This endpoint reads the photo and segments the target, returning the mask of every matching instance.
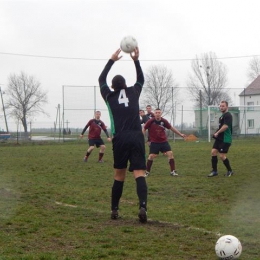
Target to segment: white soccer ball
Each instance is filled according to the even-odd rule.
[[[126,53],[130,53],[134,51],[134,50],[138,45],[138,44],[135,38],[131,36],[127,36],[123,38],[120,44],[120,47],[122,51]]]
[[[242,252],[242,246],[239,240],[235,237],[231,235],[225,235],[221,237],[220,237],[216,243],[215,247],[216,255],[221,259],[227,260],[234,259],[238,259]]]

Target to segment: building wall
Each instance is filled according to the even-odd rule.
[[[252,95],[250,96],[240,96],[240,106],[241,104],[240,111],[240,124],[241,134],[260,134],[260,95]],[[249,107],[245,107],[245,108],[242,106],[247,106],[250,105]]]

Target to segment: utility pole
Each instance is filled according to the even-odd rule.
[[[200,89],[199,95],[200,95],[199,99],[200,103],[200,134],[202,137],[202,94]]]
[[[210,82],[209,78],[210,74],[209,75],[210,66],[207,66],[207,70],[206,74],[207,76],[208,90],[208,106],[212,105],[211,104],[211,97],[210,99],[211,95]]]
[[[64,123],[66,123],[67,132],[68,130],[68,124],[71,122],[68,122],[68,120]]]
[[[1,95],[2,105],[4,114],[6,129],[6,131],[9,132],[8,127],[6,115],[4,103],[3,98],[3,94],[1,89],[1,85],[0,87],[0,91]]]

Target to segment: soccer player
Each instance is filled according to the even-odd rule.
[[[141,124],[145,124],[149,119],[145,114],[144,110],[139,109],[141,110],[139,110],[140,120]]]
[[[218,152],[220,157],[227,170],[226,177],[229,177],[233,175],[233,172],[228,159],[226,156],[231,145],[232,141],[232,116],[230,112],[228,112],[228,102],[226,101],[221,101],[220,106],[220,110],[222,113],[221,117],[219,119],[219,127],[217,131],[213,134],[213,138],[215,139],[211,153],[212,158],[211,160],[212,166],[212,170],[208,177],[213,177],[218,175],[217,167],[218,161],[218,156],[217,158]]]
[[[152,111],[152,109],[151,105],[147,105],[146,108],[146,113],[147,111],[146,115],[146,119],[147,117],[148,119],[147,121],[152,118],[154,118],[155,115],[154,114]],[[147,141],[148,146],[150,146],[150,139],[149,134],[149,130],[148,128]]]
[[[111,207],[111,219],[117,219],[118,217],[119,203],[123,190],[124,183],[126,175],[128,161],[130,162],[129,171],[132,172],[136,182],[136,188],[139,201],[139,212],[138,214],[140,222],[144,223],[147,222],[147,186],[145,178],[145,171],[146,167],[145,162],[145,145],[140,122],[139,109],[139,97],[141,93],[144,82],[144,76],[138,59],[139,57],[139,50],[138,47],[130,55],[134,62],[137,78],[134,86],[127,87],[124,77],[120,75],[113,76],[111,88],[115,91],[111,91],[107,84],[106,78],[113,64],[121,58],[120,54],[121,50],[119,49],[114,53],[107,63],[99,78],[99,82],[101,94],[107,105],[110,112],[111,122],[111,126],[113,137],[112,142],[113,146],[114,166],[114,180],[112,188]]]
[[[150,119],[144,126],[143,131],[144,135],[147,129],[149,129],[149,135],[151,143],[150,144],[150,148],[146,169],[146,175],[147,177],[150,173],[151,167],[152,167],[153,161],[159,153],[159,152],[166,153],[169,162],[170,168],[170,174],[173,176],[178,176],[178,175],[175,170],[175,163],[173,153],[171,149],[170,145],[167,139],[166,130],[166,129],[170,129],[173,132],[185,139],[186,135],[181,133],[175,128],[165,119],[161,116],[162,114],[161,109],[157,108],[154,113],[155,117]]]
[[[105,133],[108,141],[111,141],[111,138],[110,138],[104,122],[100,120],[101,115],[101,111],[96,111],[95,114],[95,119],[91,119],[84,128],[81,133],[80,138],[83,138],[84,134],[88,127],[89,127],[88,139],[89,147],[86,154],[84,158],[84,162],[87,162],[90,155],[93,150],[95,145],[98,149],[100,147],[98,162],[103,163],[103,157],[105,149],[106,148],[103,141],[101,137],[101,131],[102,129]]]
[[[146,108],[146,112],[147,110],[146,116],[150,119],[154,117],[155,116],[153,112],[152,113],[152,109],[151,105],[147,105]]]

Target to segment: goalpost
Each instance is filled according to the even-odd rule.
[[[240,106],[229,106],[228,111],[232,114],[233,120],[233,124],[232,135],[240,136],[243,135],[247,136],[258,135],[260,134],[260,105],[242,105]],[[222,114],[219,109],[219,106],[208,106],[207,120],[208,134],[208,142],[210,142],[213,134],[218,128],[218,124],[219,118]]]

